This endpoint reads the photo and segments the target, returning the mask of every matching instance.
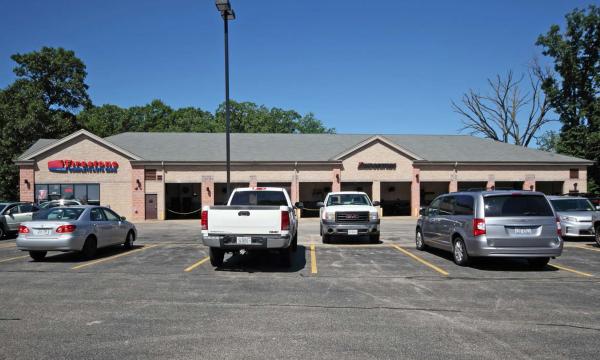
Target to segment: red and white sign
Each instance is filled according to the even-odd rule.
[[[100,161],[96,160],[92,161],[70,160],[52,160],[48,162],[48,167],[49,171],[54,172],[60,172],[64,173],[71,172],[109,172],[116,173],[119,166],[118,162],[114,161]]]

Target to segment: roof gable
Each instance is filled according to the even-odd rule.
[[[342,160],[359,151],[376,143],[381,143],[393,149],[412,160],[424,160],[423,158],[396,143],[391,141],[380,135],[376,135],[366,139],[363,141],[336,155],[331,158],[333,160]]]

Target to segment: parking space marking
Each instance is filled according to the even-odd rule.
[[[580,246],[581,245],[576,245],[574,246],[569,246],[572,247],[582,249],[593,251],[600,252],[600,248],[596,248],[592,247],[594,245],[590,245],[584,246],[586,245]]]
[[[30,255],[23,255],[25,256],[20,256],[9,258],[4,259],[0,259],[0,263],[20,259],[28,257]]]
[[[338,248],[384,248],[389,246],[385,244],[311,244],[311,246],[323,247]]]
[[[71,268],[72,270],[76,270],[85,267],[112,260],[128,255],[129,255],[145,250],[155,247],[159,246],[159,244],[154,244],[156,245],[146,245],[141,248],[125,252],[115,255],[100,259],[91,261]]]
[[[392,247],[406,255],[423,264],[427,266],[441,274],[445,276],[449,276],[449,273],[435,265],[416,255],[415,255],[408,251],[397,245],[391,245],[391,248]]]
[[[4,244],[0,244],[0,249],[15,247],[16,247],[16,243],[8,243]]]
[[[548,264],[549,266],[557,269],[566,271],[574,273],[582,276],[589,277],[594,277],[594,275],[576,270],[566,267],[560,265],[552,264]]]
[[[315,244],[311,244],[310,247],[311,266],[311,273],[313,274],[317,274],[316,252],[316,249]]]
[[[191,265],[185,269],[184,268],[184,272],[189,272],[201,265],[210,259],[210,257],[206,256],[208,257],[206,257]]]

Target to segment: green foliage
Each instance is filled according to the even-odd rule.
[[[558,25],[553,25],[545,35],[539,36],[536,44],[544,47],[543,54],[553,58],[555,74],[547,74],[542,86],[554,110],[559,114],[562,126],[556,148],[558,152],[566,154],[585,158],[596,161],[600,161],[600,8],[591,5],[587,10],[575,10],[566,16],[566,29],[562,34]],[[588,187],[588,192],[598,192],[600,181],[600,166],[596,164],[590,168],[588,175],[589,182]]]
[[[556,131],[547,131],[537,138],[536,139],[538,147],[541,150],[551,152],[557,152],[557,147],[560,136]]]

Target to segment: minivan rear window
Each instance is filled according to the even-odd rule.
[[[553,216],[552,210],[548,202],[544,196],[538,195],[517,195],[501,195],[484,197],[484,201],[485,217],[512,217],[535,216]]]
[[[230,205],[250,205],[273,206],[288,206],[287,201],[285,196],[282,191],[239,191],[234,194],[232,199]]]

